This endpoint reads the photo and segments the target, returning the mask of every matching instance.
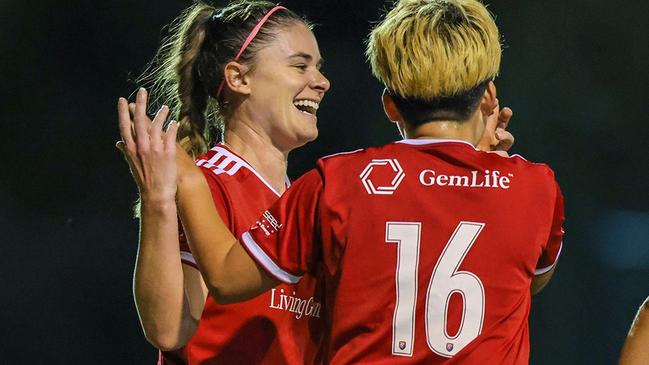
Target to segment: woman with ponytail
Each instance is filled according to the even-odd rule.
[[[311,275],[297,285],[280,285],[272,291],[240,304],[220,305],[210,295],[200,273],[210,258],[193,256],[184,233],[192,240],[192,231],[184,232],[178,220],[176,193],[189,154],[194,158],[210,188],[215,209],[236,236],[246,231],[256,220],[287,188],[287,158],[290,151],[316,138],[317,109],[330,84],[320,71],[322,59],[309,22],[287,9],[266,1],[240,0],[220,9],[198,2],[186,10],[171,26],[170,34],[140,81],[151,89],[150,97],[145,89],[140,89],[133,104],[120,97],[118,109],[122,139],[117,146],[125,155],[139,190],[140,241],[134,276],[134,298],[146,338],[161,351],[160,364],[300,364],[317,362],[321,305],[320,294]],[[145,111],[149,104],[163,104],[151,122]],[[165,129],[163,125],[170,114],[172,120]],[[208,223],[211,217],[200,217]]]

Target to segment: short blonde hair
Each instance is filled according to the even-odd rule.
[[[500,66],[501,54],[500,36],[492,15],[481,2],[474,0],[401,0],[372,31],[368,41],[366,53],[374,74],[391,92],[406,98],[413,98],[424,100],[453,96],[474,88],[483,82],[496,77]]]

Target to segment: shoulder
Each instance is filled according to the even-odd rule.
[[[556,182],[555,172],[553,170],[549,165],[545,163],[533,162],[528,160],[520,154],[515,154],[506,158],[500,157],[507,160],[511,164],[515,166],[520,170],[539,178],[544,178]]]
[[[248,164],[237,155],[225,148],[217,145],[204,154],[198,156],[195,164],[210,175],[217,176],[221,179],[227,179],[228,176],[236,176],[237,174],[241,175],[246,169]]]
[[[350,151],[346,151],[324,156],[318,160],[318,167],[340,167],[353,165],[357,162],[364,163],[373,159],[388,158],[385,156],[392,156],[401,146],[397,143],[390,143],[382,146],[362,148]]]

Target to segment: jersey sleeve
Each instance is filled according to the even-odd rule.
[[[535,270],[535,275],[541,275],[551,270],[558,260],[562,247],[562,243],[564,232],[563,226],[564,218],[564,198],[557,184],[556,189],[556,194],[553,218],[548,241],[540,257]]]
[[[288,283],[296,283],[304,273],[311,270],[317,251],[316,247],[317,227],[317,215],[318,204],[324,184],[320,174],[315,168],[296,181],[270,209],[266,210],[250,230],[244,233],[241,238],[241,242],[252,258],[270,274],[281,281]]]
[[[229,222],[230,212],[227,204],[226,203],[227,200],[225,190],[220,182],[216,178],[211,171],[201,168],[200,169],[204,175],[210,190],[213,201],[221,219],[225,222]],[[183,263],[197,268],[196,262],[189,246],[184,230],[184,228],[179,219],[179,240],[181,260]]]

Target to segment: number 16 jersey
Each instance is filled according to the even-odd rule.
[[[531,302],[530,285],[535,276],[551,270],[559,255],[563,233],[563,199],[552,171],[546,165],[531,163],[518,156],[507,158],[479,151],[466,142],[443,140],[406,140],[384,146],[331,156],[320,160],[317,167],[298,180],[241,238],[244,246],[255,260],[271,274],[284,282],[297,282],[304,273],[319,267],[325,272],[325,291],[324,312],[327,329],[325,352],[326,364],[527,364],[529,360],[529,337],[528,316]]]

